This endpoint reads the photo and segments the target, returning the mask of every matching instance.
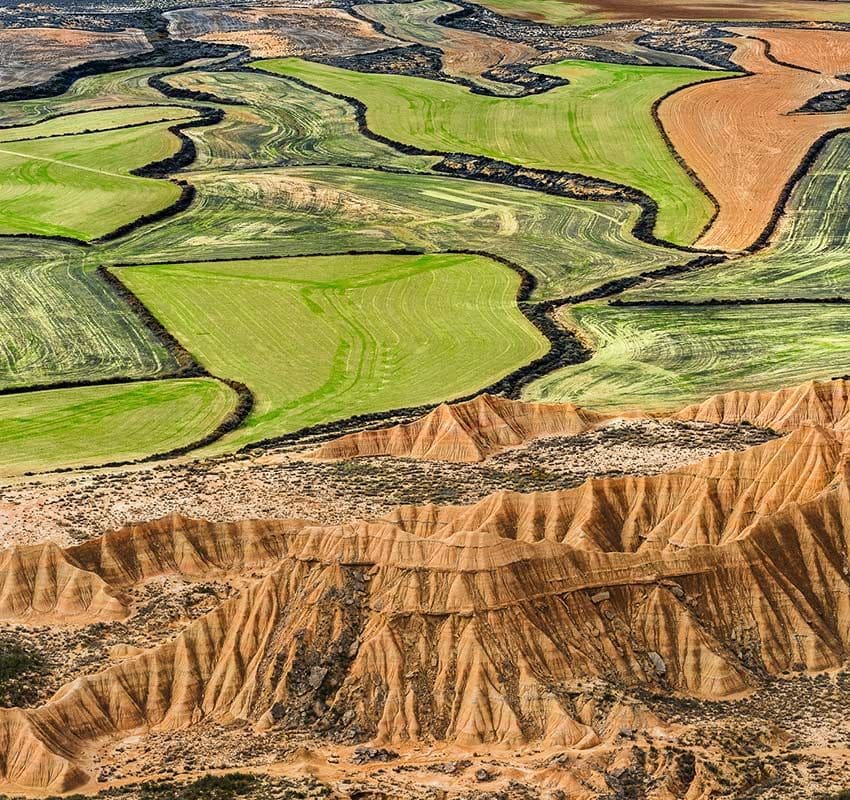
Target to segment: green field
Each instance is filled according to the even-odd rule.
[[[247,106],[221,105],[227,116],[221,124],[195,133],[194,137],[198,146],[198,158],[194,167],[228,170],[281,164],[342,164],[360,166],[390,166],[411,171],[423,171],[438,160],[432,157],[405,156],[388,146],[368,139],[359,133],[353,111],[348,103],[266,73],[200,72],[178,73],[165,79],[172,86],[210,93],[220,98],[248,102]]]
[[[357,73],[295,58],[255,62],[256,67],[281,75],[295,77],[327,91],[357,98],[368,107],[367,118],[372,131],[396,141],[430,150],[480,155],[530,167],[580,173],[640,189],[660,205],[656,233],[659,237],[679,244],[692,244],[713,214],[714,207],[672,155],[650,111],[654,101],[676,88],[707,79],[705,71],[672,67],[626,66],[595,62],[567,61],[536,69],[545,74],[569,79],[570,84],[538,95],[520,98],[503,98],[474,94],[460,85],[405,76]]]
[[[35,140],[0,143],[0,234],[26,234],[56,235],[88,240],[102,236],[142,216],[164,209],[177,200],[181,189],[171,182],[133,176],[128,174],[133,170],[172,155],[179,149],[180,142],[168,129],[171,123],[165,122],[124,129]]]
[[[212,379],[198,378],[42,391],[0,397],[0,475],[13,475],[21,473],[136,459],[164,452],[196,442],[214,430],[236,406],[236,395],[228,386]]]
[[[5,388],[71,381],[84,382],[116,377],[146,377],[173,373],[177,366],[174,359],[137,317],[92,270],[62,251],[61,246],[29,242],[15,250],[11,242],[0,248],[0,388]],[[37,251],[37,257],[21,253],[25,248]]]
[[[173,121],[197,117],[197,112],[189,108],[163,105],[164,106],[145,106],[99,110],[63,115],[59,117],[28,125],[19,125],[6,129],[0,129],[0,142],[10,142],[75,134],[105,131],[130,126],[147,124],[164,121]]]
[[[793,194],[772,246],[767,250],[680,278],[656,282],[629,292],[626,299],[694,301],[743,298],[809,298],[850,297],[850,173],[847,168],[850,158],[850,135],[842,135],[832,141]]]
[[[659,410],[679,407],[720,392],[736,389],[777,389],[817,378],[826,379],[850,372],[850,307],[811,305],[703,308],[617,307],[601,303],[587,303],[561,311],[561,321],[591,342],[596,353],[587,363],[562,368],[528,386],[525,398],[553,402],[571,402],[595,408]]]
[[[246,383],[256,395],[256,407],[244,427],[227,437],[215,449],[232,448],[315,424],[363,413],[405,407],[457,397],[478,390],[546,352],[549,344],[519,312],[514,301],[520,279],[514,272],[486,258],[456,255],[396,256],[386,255],[302,258],[132,267],[114,271],[210,372]]]
[[[521,189],[438,176],[397,174],[352,168],[306,168],[221,173],[216,170],[192,173],[189,177],[199,192],[191,209],[167,223],[141,228],[109,249],[109,257],[120,262],[192,259],[200,251],[212,258],[392,249],[405,247],[444,252],[459,249],[480,250],[510,259],[538,277],[537,298],[559,297],[584,292],[608,280],[688,260],[688,254],[648,245],[630,235],[638,213],[638,207],[616,203],[571,200]]]

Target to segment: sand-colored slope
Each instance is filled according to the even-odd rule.
[[[520,445],[534,438],[550,435],[575,435],[591,429],[610,417],[570,405],[552,405],[518,402],[484,394],[470,401],[456,404],[442,404],[429,414],[408,424],[356,433],[328,442],[311,455],[319,460],[335,460],[366,456],[383,455],[454,462],[476,462],[481,461],[507,448]]]
[[[289,532],[298,530],[307,523],[300,521],[248,521],[215,524],[189,519],[175,514],[156,521],[128,526],[82,544],[62,550],[52,543],[13,548],[0,553],[0,620],[23,620],[30,624],[48,622],[75,623],[124,618],[130,612],[121,591],[155,577],[169,575],[195,579],[252,571],[273,565],[282,555],[282,539]]]
[[[847,32],[792,30],[777,36],[769,31],[770,41],[792,64],[811,65],[805,69],[780,64],[768,57],[770,51],[762,29],[736,29],[742,37],[728,40],[736,45],[735,62],[753,75],[685,88],[664,100],[658,110],[659,118],[673,145],[719,203],[719,212],[697,244],[701,247],[740,251],[752,245],[769,225],[784,188],[815,142],[829,131],[850,125],[850,113],[822,114],[794,114],[807,100],[824,92],[847,88],[849,84],[834,77],[835,67],[848,60],[842,53],[850,38]],[[828,67],[827,73],[809,71],[815,68]],[[808,55],[817,49],[819,56]]]
[[[799,386],[779,390],[774,392],[762,391],[749,392],[737,391],[714,396],[701,403],[686,407],[672,416],[678,419],[710,422],[724,424],[735,424],[743,422],[780,431],[789,431],[805,425],[822,425],[838,431],[846,431],[850,426],[850,380],[834,380],[825,382],[809,381]]]
[[[342,460],[366,456],[388,456],[450,462],[479,462],[510,447],[517,447],[546,436],[573,436],[594,429],[613,417],[569,404],[526,403],[488,395],[480,395],[471,401],[455,404],[443,404],[428,414],[407,424],[358,432],[327,442],[310,455],[318,460]],[[747,423],[780,431],[792,431],[802,426],[817,425],[843,432],[850,427],[850,379],[828,381],[809,381],[801,385],[774,391],[736,391],[714,396],[668,415],[673,419],[723,424]]]
[[[843,437],[825,427],[807,426],[780,440],[655,478],[594,480],[577,489],[541,495],[497,495],[469,508],[404,508],[388,519],[329,527],[282,522],[218,525],[174,518],[131,528],[63,553],[119,585],[174,568],[189,573],[260,563],[272,569],[234,598],[185,628],[175,639],[66,686],[48,704],[32,710],[0,710],[0,782],[55,790],[83,783],[89,751],[96,742],[150,729],[173,730],[205,720],[252,720],[260,730],[286,724],[389,742],[434,738],[463,744],[545,742],[559,746],[596,747],[609,730],[575,688],[598,677],[704,697],[727,697],[758,685],[761,674],[838,667],[850,654],[850,585],[846,557],[850,541],[850,483]]]
[[[651,552],[732,542],[760,517],[774,514],[794,503],[807,502],[825,490],[845,466],[841,441],[827,428],[808,427],[748,451],[724,453],[696,465],[656,476],[593,479],[574,489],[528,494],[501,491],[472,506],[401,507],[390,518],[403,529],[415,535],[444,538],[466,531],[479,531],[508,540],[557,541],[587,552]]]

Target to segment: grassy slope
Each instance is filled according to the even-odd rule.
[[[833,140],[795,191],[774,243],[768,250],[675,280],[660,281],[628,293],[627,299],[656,300],[697,300],[771,297],[776,298],[850,297],[850,172],[846,169],[850,159],[850,135],[843,135]]]
[[[185,107],[165,106],[142,106],[135,108],[126,108],[101,110],[65,115],[29,125],[18,125],[14,127],[0,130],[0,142],[8,142],[47,137],[109,130],[125,126],[192,118],[197,116],[196,112]]]
[[[498,98],[473,94],[462,86],[412,77],[357,73],[295,58],[256,62],[255,66],[278,74],[292,76],[329,91],[356,97],[368,106],[368,122],[373,131],[405,144],[446,152],[461,152],[486,156],[532,167],[577,172],[638,188],[654,198],[660,207],[656,235],[682,245],[693,242],[713,213],[713,206],[671,154],[650,111],[655,100],[671,90],[707,78],[704,71],[671,67],[636,67],[594,62],[568,61],[539,68],[540,72],[569,79],[570,84],[539,95],[522,98]]]
[[[24,233],[66,236],[86,240],[101,236],[139,217],[165,208],[179,197],[180,189],[171,182],[131,176],[130,171],[171,155],[179,149],[179,140],[167,130],[171,123],[156,123],[142,127],[29,141],[0,143],[0,234]]]
[[[166,451],[198,440],[209,433],[235,408],[236,395],[229,387],[212,379],[198,378],[46,391],[0,397],[0,474],[12,474],[135,459]]]
[[[414,257],[392,256],[330,257],[123,268],[116,273],[199,360],[218,375],[242,381],[254,391],[258,403],[244,428],[226,438],[230,448],[311,425],[367,412],[403,407],[455,397],[477,390],[545,352],[549,344],[520,314],[514,302],[519,276],[497,263],[477,257],[445,255]]]
[[[389,249],[403,246],[441,251],[460,249],[481,250],[511,259],[539,277],[537,297],[558,297],[582,292],[611,279],[687,260],[688,254],[646,245],[629,234],[639,209],[621,204],[571,200],[513,188],[439,176],[409,175],[342,168],[304,168],[221,173],[213,169],[190,176],[199,193],[191,209],[167,224],[144,227],[110,249],[109,258],[119,261],[191,260],[199,251],[211,258]]]
[[[564,310],[562,320],[592,341],[596,355],[584,364],[563,368],[529,386],[525,397],[550,401],[568,401],[596,408],[653,410],[678,407],[717,393],[735,389],[774,389],[816,378],[826,378],[850,372],[850,308],[811,305],[755,307],[690,308],[620,308],[601,303],[588,303]]]

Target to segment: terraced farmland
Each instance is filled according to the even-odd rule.
[[[808,175],[797,188],[771,247],[756,254],[744,257],[677,279],[658,281],[627,292],[627,299],[697,302],[715,299],[726,300],[761,298],[850,298],[850,173],[846,170],[850,159],[850,133],[838,137],[828,144]]]
[[[656,235],[678,244],[692,244],[713,215],[714,207],[671,153],[653,117],[652,106],[660,98],[677,88],[708,79],[706,71],[665,67],[635,67],[604,63],[567,61],[536,69],[543,74],[568,79],[569,85],[524,98],[502,98],[473,94],[462,86],[406,76],[356,73],[322,64],[289,59],[256,62],[257,67],[278,74],[293,77],[330,92],[354,97],[366,105],[368,125],[374,132],[404,144],[435,151],[479,155],[529,167],[580,173],[636,188],[650,196],[659,206]]]
[[[142,216],[160,211],[179,199],[181,191],[175,183],[130,175],[133,170],[169,157],[179,150],[180,140],[168,130],[172,122],[159,122],[136,127],[31,140],[0,142],[0,234],[32,234],[60,236],[88,240],[102,236]],[[55,121],[44,125],[55,126],[59,123]]]
[[[850,373],[850,307],[808,304],[755,307],[724,306],[715,308],[663,307],[618,307],[600,303],[588,303],[563,310],[561,320],[591,343],[595,352],[590,361],[558,370],[528,386],[525,398],[553,402],[570,402],[599,409],[621,410],[630,409],[658,410],[678,408],[716,393],[747,387],[754,389],[773,389]]]
[[[381,255],[157,265],[116,269],[118,276],[212,373],[245,383],[256,395],[255,409],[244,425],[213,448],[232,448],[315,424],[368,412],[407,407],[460,396],[478,390],[546,352],[549,344],[519,312],[515,300],[520,278],[509,269],[486,258],[460,255],[399,256]]]
[[[0,396],[0,474],[7,475],[142,458],[190,445],[211,433],[236,408],[236,395],[227,385],[211,379],[199,378],[63,389]]]
[[[432,251],[479,250],[506,258],[529,270],[538,280],[535,299],[579,294],[609,280],[686,261],[690,255],[642,243],[631,235],[639,208],[619,203],[570,200],[515,188],[437,176],[398,174],[351,168],[307,168],[222,173],[214,169],[189,175],[199,194],[192,208],[173,221],[139,229],[109,249],[109,258],[123,262],[191,259],[199,250],[214,258],[413,248]]]

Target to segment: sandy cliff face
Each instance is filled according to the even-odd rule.
[[[249,720],[260,730],[288,726],[350,741],[396,742],[438,740],[464,745],[541,743],[588,750],[610,741],[629,716],[643,713],[632,707],[598,708],[583,686],[596,679],[704,698],[726,698],[748,692],[767,675],[838,668],[850,655],[850,478],[842,432],[820,424],[801,427],[782,439],[655,477],[593,480],[576,489],[527,495],[500,492],[471,507],[404,507],[383,519],[322,528],[299,520],[212,524],[175,516],[126,528],[66,551],[52,546],[7,551],[2,558],[2,613],[6,619],[109,618],[130,613],[121,593],[158,575],[265,574],[170,641],[68,684],[46,705],[30,710],[0,710],[0,779],[11,785],[58,790],[83,784],[92,745],[145,730],[175,730],[206,720]],[[840,392],[803,391],[806,412],[788,411],[793,394],[741,400],[737,407],[811,423],[829,408],[829,422],[841,427]]]

